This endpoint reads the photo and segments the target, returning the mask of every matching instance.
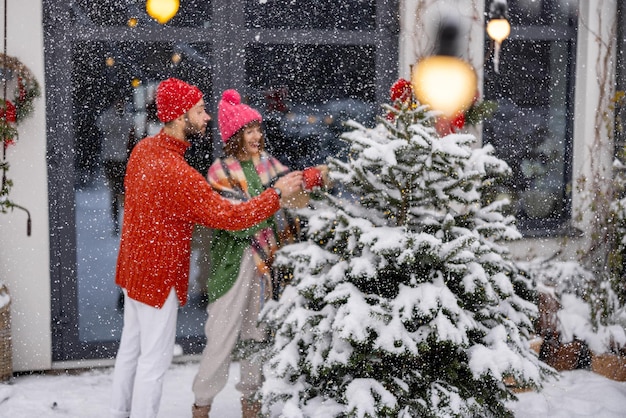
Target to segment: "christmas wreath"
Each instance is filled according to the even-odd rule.
[[[0,93],[0,139],[3,143],[5,148],[16,141],[18,137],[17,125],[29,115],[33,110],[34,99],[41,95],[39,84],[29,69],[20,61],[16,58],[2,53],[0,53],[0,67],[4,72],[4,91]],[[11,99],[7,98],[6,83],[15,77],[17,78],[16,86],[13,90]]]
[[[20,209],[26,212],[28,216],[27,223],[27,235],[31,234],[31,223],[30,214],[27,209],[8,199],[13,184],[6,174],[9,168],[9,164],[6,158],[7,147],[15,142],[18,137],[17,125],[32,113],[34,107],[33,103],[35,98],[39,97],[41,93],[39,84],[29,69],[16,58],[0,52],[0,67],[2,71],[2,90],[0,94],[0,142],[2,142],[2,158],[0,162],[0,171],[2,171],[2,180],[0,190],[0,213],[6,213],[10,209]],[[11,98],[8,97],[8,82],[16,79],[15,87],[12,87]]]

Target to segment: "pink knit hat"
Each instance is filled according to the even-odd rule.
[[[222,98],[218,105],[218,125],[222,138],[225,143],[239,130],[246,125],[253,121],[262,122],[262,118],[259,112],[248,106],[241,103],[241,99],[239,94],[235,89],[230,89],[223,92]]]
[[[195,86],[186,83],[176,78],[170,78],[161,82],[157,88],[155,101],[157,109],[157,117],[164,123],[174,120],[188,111],[197,103],[202,99],[203,95],[201,91]]]

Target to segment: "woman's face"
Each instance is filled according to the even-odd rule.
[[[243,145],[242,154],[240,158],[242,160],[248,160],[257,155],[261,152],[261,143],[263,134],[262,133],[261,126],[257,124],[252,125],[248,126],[243,129]]]

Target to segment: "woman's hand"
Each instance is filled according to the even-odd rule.
[[[293,171],[281,177],[275,182],[274,187],[278,188],[281,192],[281,206],[285,202],[290,200],[302,191],[301,185],[303,180],[301,171]]]

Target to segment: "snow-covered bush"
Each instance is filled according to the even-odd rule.
[[[585,272],[585,281],[576,280],[576,289],[563,290],[568,294],[574,294],[588,305],[590,316],[590,323],[595,332],[616,326],[626,328],[626,154],[626,148],[622,148],[616,153],[612,168],[612,177],[606,175],[606,166],[601,158],[596,158],[595,154],[601,155],[605,152],[592,153],[590,161],[590,173],[577,178],[577,190],[581,204],[576,208],[573,220],[582,221],[585,214],[593,213],[584,231],[587,238],[588,245],[579,251],[577,261]],[[623,135],[623,122],[617,109],[623,108],[626,103],[626,91],[616,91],[607,108],[596,113],[597,126],[593,148],[600,150],[620,142],[616,136],[619,132]],[[612,349],[624,349],[624,344],[614,340]],[[537,264],[542,264],[542,260],[537,260]],[[565,284],[573,281],[565,279]],[[605,129],[599,129],[604,125]]]
[[[523,384],[539,386],[544,369],[528,344],[537,307],[517,290],[533,291],[509,255],[505,241],[520,238],[513,219],[502,212],[506,201],[485,201],[483,191],[509,170],[508,165],[494,156],[490,146],[476,147],[473,135],[454,133],[440,138],[434,127],[434,114],[411,99],[384,106],[388,115],[371,129],[353,122],[343,137],[351,146],[348,161],[330,160],[331,178],[346,192],[347,198],[330,195],[302,213],[308,220],[308,241],[285,247],[279,252],[276,263],[293,269],[293,280],[278,302],[268,303],[263,315],[274,331],[275,341],[266,361],[265,382],[260,392],[266,415],[288,417],[417,417],[510,416],[504,402],[514,397],[502,381],[509,376]]]
[[[524,269],[533,282],[537,284],[537,291],[544,292],[554,297],[559,303],[559,308],[556,312],[556,328],[561,342],[566,343],[576,339],[584,341],[594,353],[603,353],[626,347],[626,313],[617,295],[611,286],[611,282],[584,268],[578,261],[567,261],[545,260],[538,258],[527,263],[519,263],[519,267]]]
[[[626,164],[623,163],[626,159],[626,150],[625,148],[614,162],[613,168],[615,172],[615,178],[613,182],[612,199],[610,207],[611,209],[611,216],[607,221],[608,225],[604,226],[611,232],[610,241],[605,243],[609,247],[608,264],[608,271],[611,287],[618,299],[619,303],[622,308],[626,305],[626,287],[624,284],[626,277]],[[626,318],[621,318],[622,321],[626,321]]]

